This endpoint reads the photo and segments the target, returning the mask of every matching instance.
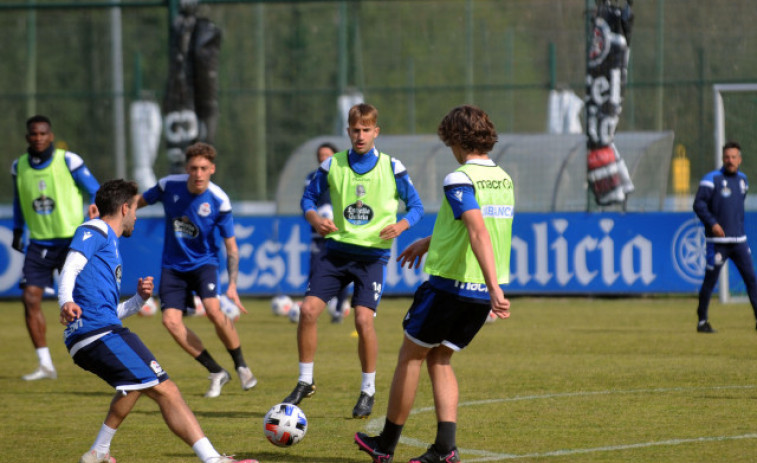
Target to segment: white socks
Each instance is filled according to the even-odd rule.
[[[193,450],[203,463],[207,463],[213,459],[217,459],[220,455],[215,449],[207,437],[203,437],[192,445]]]
[[[110,427],[103,423],[94,443],[91,449],[97,452],[98,456],[102,456],[109,453],[110,445],[113,438],[117,430]]]
[[[305,363],[299,362],[299,376],[298,381],[303,382],[307,384],[313,384],[313,378],[314,364],[313,362]]]
[[[40,366],[42,366],[50,370],[55,370],[52,361],[49,349],[48,347],[43,347],[35,349],[37,354]]]
[[[362,377],[361,392],[365,392],[367,394],[371,396],[375,395],[375,381],[376,371],[369,373],[362,372]]]
[[[314,364],[313,362],[307,363],[300,362],[299,365],[299,376],[298,381],[308,384],[313,384],[313,376]],[[366,393],[371,396],[375,395],[375,381],[376,371],[369,373],[362,373],[362,378],[361,391]]]

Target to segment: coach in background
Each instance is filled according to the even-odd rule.
[[[13,207],[13,236],[12,247],[19,252],[24,252],[23,234],[25,225],[29,231],[29,239],[20,286],[23,290],[22,299],[25,310],[25,322],[39,360],[39,367],[33,372],[23,376],[23,380],[56,379],[57,375],[46,340],[46,323],[41,305],[45,288],[53,288],[53,272],[62,268],[69,245],[76,229],[84,220],[83,192],[87,193],[92,204],[99,185],[79,155],[53,146],[54,136],[49,118],[37,114],[26,121],[28,149],[26,153],[12,163],[11,172],[14,190]],[[93,204],[89,205],[89,219],[97,215]]]
[[[705,227],[706,247],[706,267],[704,279],[699,292],[698,319],[697,331],[701,333],[716,333],[708,321],[708,310],[710,298],[722,267],[729,258],[733,261],[745,282],[752,307],[757,319],[757,278],[753,269],[751,253],[745,232],[744,221],[744,205],[749,185],[746,175],[738,170],[742,161],[741,148],[737,142],[729,141],[723,146],[722,157],[723,165],[721,169],[706,174],[700,182],[694,202],[693,209]]]

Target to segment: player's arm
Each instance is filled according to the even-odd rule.
[[[241,312],[246,314],[247,312],[240,300],[237,289],[237,283],[239,272],[239,251],[235,236],[225,237],[224,240],[227,257],[227,269],[229,281],[226,293],[227,297],[239,308]]]
[[[480,209],[471,209],[462,213],[461,219],[465,225],[469,235],[472,250],[478,262],[483,274],[489,293],[493,312],[500,318],[507,318],[510,314],[509,310],[510,306],[509,300],[505,298],[502,290],[498,283],[496,269],[496,265],[490,236],[483,219]]]
[[[323,236],[338,230],[334,223],[331,219],[323,217],[317,212],[317,203],[322,194],[329,189],[328,184],[328,171],[332,159],[330,158],[324,161],[316,172],[313,178],[305,188],[301,200],[300,205],[306,219],[316,232]]]
[[[20,252],[24,252],[23,234],[24,230],[25,222],[21,208],[17,184],[17,174],[16,176],[17,161],[15,161],[12,166],[11,170],[13,186],[13,231],[12,248]]]
[[[424,213],[424,208],[419,194],[414,186],[410,177],[404,165],[399,160],[392,158],[392,162],[395,175],[395,180],[399,197],[405,204],[407,212],[403,220],[407,221],[408,228],[414,226],[422,217]]]
[[[696,193],[693,205],[693,210],[705,227],[712,230],[713,226],[717,224],[717,218],[711,213],[710,206],[712,201],[712,197],[714,193],[714,183],[708,174],[700,183]]]
[[[87,264],[88,260],[86,256],[80,252],[75,250],[69,250],[59,278],[58,299],[60,310],[60,323],[65,325],[80,318],[82,311],[81,307],[73,301],[73,292],[76,280],[78,276]]]
[[[154,287],[154,283],[152,275],[138,279],[137,288],[137,293],[129,299],[120,303],[117,307],[117,315],[119,319],[122,319],[135,314],[139,312],[144,303],[152,294]]]

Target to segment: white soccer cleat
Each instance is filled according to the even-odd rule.
[[[215,398],[220,396],[222,387],[230,381],[230,375],[225,369],[220,372],[216,373],[211,373],[208,377],[210,380],[210,384],[209,388],[203,397],[210,398]]]
[[[80,458],[79,463],[116,463],[116,459],[112,457],[107,453],[102,456],[98,456],[96,450],[91,450],[87,452]]]
[[[50,368],[43,366],[39,366],[37,370],[29,374],[22,376],[22,379],[26,381],[33,381],[43,379],[57,379],[57,373],[54,368]]]
[[[236,369],[241,382],[242,389],[246,391],[255,387],[257,383],[257,379],[251,371],[249,367],[240,367]]]

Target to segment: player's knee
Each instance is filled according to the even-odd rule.
[[[171,313],[167,311],[163,313],[162,323],[165,328],[171,332],[174,332],[179,329],[183,322],[180,316],[178,318]],[[182,313],[179,311],[170,311],[173,312],[177,312],[180,314]]]

